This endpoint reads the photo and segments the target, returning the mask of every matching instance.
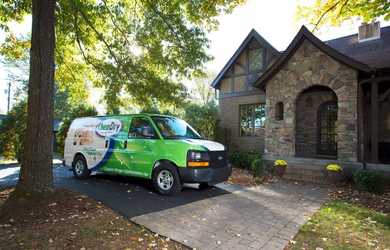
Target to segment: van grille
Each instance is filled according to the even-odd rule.
[[[226,151],[209,151],[210,160],[210,164],[212,168],[216,168],[225,167],[229,164],[228,163],[227,155]]]

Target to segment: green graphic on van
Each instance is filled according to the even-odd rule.
[[[96,173],[105,173],[138,177],[151,179],[158,192],[162,194],[172,194],[181,189],[183,183],[200,183],[204,185],[212,185],[227,180],[231,172],[231,167],[227,161],[225,147],[220,143],[204,139],[185,121],[171,116],[144,114],[136,115],[121,115],[89,117],[75,119],[71,125],[65,142],[64,159],[64,164],[73,168],[74,177],[82,179]]]

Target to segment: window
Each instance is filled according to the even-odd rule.
[[[244,104],[246,105],[241,105],[239,106],[240,112],[240,136],[259,136],[261,130],[264,126],[265,120],[265,105],[263,104]]]
[[[194,130],[184,121],[183,120],[172,117],[159,116],[155,116],[152,118],[160,133],[165,139],[201,139],[200,135]]]
[[[128,137],[130,138],[134,138],[139,139],[146,138],[151,139],[156,138],[156,134],[152,126],[147,118],[141,118],[137,117],[132,119],[129,131]]]
[[[257,71],[261,69],[263,69],[264,60],[264,50],[261,48],[257,49],[255,49],[249,50],[249,70],[250,72]]]
[[[276,105],[275,110],[275,119],[278,121],[280,121],[284,119],[284,106],[282,102],[278,102]]]

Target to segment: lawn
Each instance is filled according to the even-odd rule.
[[[362,249],[390,249],[390,216],[349,202],[339,200],[335,200],[327,203],[306,222],[302,227],[289,246],[288,249]]]

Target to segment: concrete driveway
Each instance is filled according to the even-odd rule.
[[[135,222],[145,226],[155,232],[197,249],[282,249],[295,234],[308,217],[325,201],[327,190],[309,185],[299,185],[289,182],[280,182],[264,185],[254,188],[245,188],[223,184],[208,190],[199,190],[194,186],[186,186],[180,195],[173,197],[160,196],[154,192],[149,182],[132,178],[99,175],[83,181],[74,179],[70,170],[58,164],[54,169],[56,185],[84,193],[97,200],[101,201],[114,210]],[[0,187],[14,185],[18,176],[18,168],[14,166],[0,166]]]

